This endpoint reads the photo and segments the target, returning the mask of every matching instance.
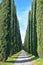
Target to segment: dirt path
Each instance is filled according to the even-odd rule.
[[[13,65],[34,65],[31,60],[32,59],[29,59],[24,50],[23,50],[16,61]]]

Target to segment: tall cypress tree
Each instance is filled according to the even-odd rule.
[[[36,0],[33,0],[32,4],[31,15],[31,42],[32,40],[31,45],[31,53],[37,56],[37,37],[36,24]]]
[[[30,50],[31,48],[31,53],[35,55],[36,57],[37,55],[37,35],[36,24],[37,26],[36,17],[36,9],[37,1],[35,0],[33,0],[32,4],[31,15],[31,46]]]
[[[36,7],[37,1],[35,0],[33,0],[33,21],[34,31],[33,29],[34,33],[34,37],[33,46],[33,54],[37,56],[37,36],[36,25],[37,24],[36,19]]]
[[[10,53],[10,42],[9,44],[10,40],[10,33],[9,35],[10,31],[10,21],[11,9],[10,11],[11,8],[10,3],[11,5],[11,1],[9,0],[6,1],[4,0],[2,2],[2,7],[1,20],[2,24],[0,25],[2,25],[1,29],[2,29],[1,33],[2,31],[1,38],[1,51],[0,56],[0,60],[5,61],[8,57]]]
[[[3,30],[2,29],[3,25],[1,24],[3,24],[2,19],[2,4],[0,4],[0,61],[1,59],[1,53],[2,49],[1,44],[2,44],[1,40],[2,42],[1,38],[3,35]]]
[[[16,8],[14,2],[14,0],[12,0],[11,3],[11,50],[10,55],[11,55],[17,52],[21,49],[22,43],[20,42],[21,40],[20,32],[18,18],[17,20]],[[13,47],[13,48],[12,49],[12,47]]]
[[[31,54],[33,54],[33,1],[32,3],[31,14],[31,45],[30,43],[31,47]]]
[[[24,49],[28,52],[30,53],[31,47],[30,49],[31,43],[31,11],[29,11],[28,22],[28,24],[26,32],[25,40],[24,45]]]
[[[20,33],[19,24],[16,13],[15,16],[15,39],[14,37],[15,41],[15,48],[16,52],[20,51],[22,46],[21,36]]]
[[[25,51],[29,52],[28,51],[28,27],[27,27],[25,39],[24,43],[24,47]]]
[[[8,57],[8,56],[13,54],[21,50],[22,46],[21,38],[20,34],[19,23],[17,18],[16,9],[14,2],[14,0],[5,0],[7,1],[3,0],[1,5],[0,6],[1,10],[0,11],[0,60],[5,61]]]
[[[42,59],[43,57],[43,0],[37,0],[37,33],[38,41],[37,39],[38,47],[38,54]]]
[[[29,53],[31,53],[31,9],[29,12],[28,23],[28,31],[29,29],[28,34],[29,32],[28,36],[29,34],[28,41],[28,45],[29,49],[28,47]]]
[[[29,48],[26,47],[25,49],[29,50],[30,52],[31,53],[37,56],[37,37],[36,24],[36,3],[37,5],[36,0],[33,0],[32,4],[32,8],[30,12],[29,13],[29,18],[28,16],[29,19],[27,28],[25,40],[25,44],[23,44],[29,47]]]
[[[15,11],[15,15],[14,13],[15,17],[14,22],[14,44],[15,54],[17,51],[17,16]]]
[[[20,32],[20,29],[18,19],[17,21],[17,35],[18,33],[17,38],[17,44],[18,48],[17,48],[19,52],[22,48],[22,44]]]
[[[14,12],[15,14],[14,7],[14,0],[11,0],[11,47],[10,54],[11,56],[14,52],[13,48],[12,48],[14,45]]]
[[[31,15],[31,10],[29,14],[30,14],[30,20],[29,25],[29,29],[30,33],[29,31],[30,38],[29,36],[30,40],[29,38],[30,44],[30,54],[31,52],[32,41],[32,26]]]
[[[27,44],[25,43],[27,43],[26,39],[27,33],[26,33],[24,41],[24,50],[27,51]]]

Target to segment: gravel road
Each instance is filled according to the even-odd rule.
[[[31,60],[32,59],[29,59],[27,55],[23,49],[20,55],[19,55],[17,60],[16,61],[13,65],[34,65]]]

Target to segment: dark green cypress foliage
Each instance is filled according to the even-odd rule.
[[[12,44],[13,46],[12,47],[13,47],[11,50],[13,51],[13,53],[17,53],[18,52],[18,47],[17,47],[18,45],[17,44],[19,43],[17,42],[17,32],[19,31],[17,30],[17,15],[16,15],[16,9],[14,5],[14,22],[13,22],[13,26],[14,26],[13,30],[14,31],[13,34],[14,34],[14,36],[12,40],[14,39],[14,41],[13,44]],[[12,53],[12,52],[11,53]]]
[[[15,43],[15,53],[19,52],[18,51],[18,45],[17,36],[18,35],[17,31],[18,33],[17,24],[18,26],[17,21],[17,15],[15,13],[15,39],[14,37],[15,41],[14,39]]]
[[[31,54],[33,54],[33,5],[32,3],[31,15],[31,41],[30,48],[31,46],[30,50],[31,48]]]
[[[11,32],[12,36],[11,34],[12,38],[10,39],[12,40],[11,45],[12,43],[11,47],[13,47],[11,50],[11,55],[13,52],[13,54],[19,51],[20,50],[21,50],[22,43],[21,42],[21,38],[20,34],[19,23],[17,18],[16,9],[15,4],[13,9],[15,10],[11,13],[13,13],[12,17],[13,19],[12,18],[12,22],[11,26],[12,24]],[[14,4],[14,0],[13,3],[11,4]],[[12,7],[13,7],[13,6],[12,5]],[[20,45],[21,45],[21,46],[20,47]]]
[[[29,11],[28,22],[28,24],[26,32],[25,40],[24,45],[24,49],[28,52],[30,53],[31,48],[30,50],[31,40],[31,11]]]
[[[2,54],[1,56],[2,46],[1,48],[2,43],[1,40],[2,42],[1,37],[3,36],[3,32],[2,28],[3,26],[2,17],[3,19],[2,14],[2,8],[1,7],[2,7],[0,3],[0,59],[1,61]]]
[[[15,43],[16,47],[15,48],[16,52],[20,51],[22,46],[21,38],[20,34],[19,23],[17,17],[17,15],[15,15]]]
[[[27,46],[26,42],[27,44],[26,40],[26,36],[25,34],[24,45],[24,50],[27,51],[27,47],[26,44]]]
[[[1,5],[0,6],[0,60],[2,61],[6,61],[6,60],[10,54],[11,55],[12,55],[17,52],[21,50],[22,48],[22,43],[20,34],[19,23],[17,18],[16,9],[14,2],[14,0],[5,0],[7,1],[3,0]]]
[[[28,52],[29,48],[28,50],[29,46],[28,48],[29,40],[29,22],[28,20],[28,25],[27,26],[25,38],[24,43],[24,50]]]
[[[31,15],[31,53],[37,56],[37,37],[36,24],[36,0],[33,0],[32,4]]]
[[[11,56],[14,52],[13,45],[14,47],[14,12],[15,14],[14,7],[14,0],[11,0],[11,49],[10,54]]]
[[[9,43],[10,39],[9,41],[10,37],[10,33],[9,35],[10,27],[10,15],[11,13],[10,8],[11,10],[10,5],[10,0],[4,1],[6,0],[3,0],[2,2],[2,6],[1,19],[1,24],[2,22],[1,26],[2,25],[1,29],[2,29],[1,33],[2,31],[1,38],[1,51],[0,56],[0,60],[4,61],[8,58],[10,51],[10,46],[9,48],[10,44]],[[9,38],[9,39],[8,40],[8,38]]]
[[[43,0],[37,0],[37,33],[38,41],[37,39],[38,47],[38,54],[42,59],[43,57]]]
[[[28,52],[31,53],[31,11],[29,11],[28,23],[28,36],[29,34],[28,39]]]
[[[22,48],[22,44],[20,32],[20,29],[18,19],[17,21],[17,46],[18,46],[17,50],[20,51]]]
[[[24,47],[25,51],[29,52],[28,51],[28,30],[27,28],[26,33],[24,44]]]
[[[36,3],[37,5],[36,0],[33,0],[32,4],[32,8],[30,12],[29,13],[28,20],[29,18],[28,23],[28,24],[26,32],[25,42],[24,45],[26,46],[24,46],[26,51],[27,49],[28,51],[36,56],[37,56],[37,37],[36,24]]]
[[[16,54],[17,51],[17,18],[16,13],[15,11],[15,15],[14,26],[14,50]]]
[[[31,49],[32,37],[31,38],[32,34],[31,36],[32,31],[31,27],[32,29],[31,25],[32,27],[31,22],[31,11],[29,11],[29,51],[31,54]]]
[[[17,35],[16,37],[17,29],[16,31],[17,27],[17,22],[16,21],[17,17],[16,12],[16,8],[14,2],[13,0],[14,8],[13,15],[14,13],[13,20],[13,40],[12,38],[13,42],[13,54],[16,53],[16,47],[17,49],[16,45],[17,41]]]
[[[0,4],[0,11],[1,9],[1,2]]]
[[[31,14],[31,28],[29,26],[29,29],[31,29],[31,32],[30,31],[31,35],[31,39],[30,50],[31,54],[33,54],[33,1],[32,3]],[[29,23],[29,25],[30,25],[30,24]],[[30,34],[29,33],[29,35],[30,35]]]
[[[15,33],[16,37],[15,35],[16,41],[16,52],[20,51],[22,48],[22,43],[20,31],[19,22],[17,16],[17,14],[15,14]]]
[[[34,31],[33,38],[33,53],[36,57],[37,55],[37,36],[36,25],[36,4],[37,4],[36,0],[33,0],[33,33]]]

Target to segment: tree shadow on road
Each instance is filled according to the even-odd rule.
[[[8,63],[20,63],[31,62],[31,60],[29,59],[24,59],[26,60],[22,60],[12,61],[5,61]]]
[[[21,57],[23,56],[19,57],[20,59],[23,58],[29,58],[27,57]],[[19,58],[17,57],[11,57],[14,58]]]
[[[19,60],[14,61],[16,60],[6,61],[6,63],[21,63],[30,62],[35,60],[39,58],[37,57],[28,58],[26,57],[20,57],[18,58]],[[24,58],[24,60],[22,59],[20,58]],[[27,59],[26,60],[26,58],[27,58]],[[21,60],[20,61],[20,59],[21,59]]]

